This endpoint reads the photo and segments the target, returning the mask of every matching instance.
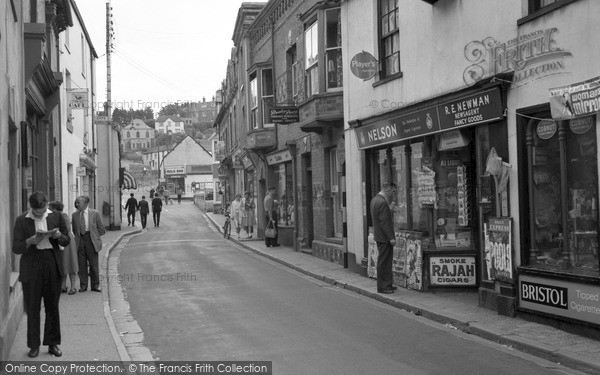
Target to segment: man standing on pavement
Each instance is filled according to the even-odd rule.
[[[152,201],[152,208],[154,225],[155,227],[159,227],[160,223],[160,218],[162,207],[162,201],[160,198],[158,193],[155,193],[155,196]]]
[[[128,226],[130,225],[135,226],[135,214],[138,206],[138,202],[137,201],[134,197],[134,193],[131,193],[129,198],[126,203],[125,208],[127,210]]]
[[[70,242],[69,232],[62,214],[58,212],[53,212],[48,209],[46,195],[41,192],[35,192],[29,198],[30,210],[17,218],[14,226],[12,251],[16,254],[21,254],[19,279],[22,284],[25,310],[27,314],[27,345],[30,349],[28,356],[32,358],[38,356],[40,343],[40,318],[41,300],[44,299],[45,317],[43,345],[48,345],[49,353],[59,358],[62,354],[58,346],[61,342],[59,303],[61,282],[63,275],[62,253],[59,246],[68,246]]]
[[[393,256],[393,248],[396,244],[392,213],[390,207],[397,189],[394,183],[387,182],[382,185],[381,191],[370,201],[370,210],[373,223],[374,238],[377,244],[378,250],[377,273],[377,292],[389,294],[393,293],[397,288],[393,284],[392,262]]]
[[[89,197],[85,196],[79,196],[75,202],[75,206],[78,210],[72,214],[72,225],[78,250],[80,288],[79,292],[83,292],[87,291],[88,283],[88,273],[91,284],[91,290],[97,292],[101,292],[100,286],[99,271],[98,254],[102,249],[102,241],[100,237],[105,234],[106,231],[100,214],[97,210],[89,208]]]
[[[145,196],[142,196],[141,200],[138,203],[138,209],[140,213],[140,218],[143,230],[146,226],[147,222],[147,216],[149,212],[149,207],[148,203],[145,199]]]
[[[265,197],[263,202],[265,214],[265,230],[267,225],[272,221],[276,231],[278,233],[278,221],[275,203],[274,201],[275,191],[275,187],[270,187]],[[265,236],[265,241],[266,247],[276,247],[281,245],[277,242],[277,233],[274,239]]]

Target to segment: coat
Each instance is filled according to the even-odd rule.
[[[157,197],[152,200],[152,212],[161,212],[162,208],[162,200],[159,198]]]
[[[100,237],[106,233],[106,230],[101,217],[100,213],[94,209],[88,208],[88,213],[90,237],[93,245],[96,252],[100,252],[102,249],[102,241]],[[81,225],[81,218],[80,211],[77,211],[72,214],[72,227],[78,250],[80,240],[79,229]]]
[[[375,241],[389,243],[393,240],[395,240],[395,236],[392,213],[386,198],[380,194],[377,194],[371,201],[370,206],[370,210],[373,224],[374,236]]]
[[[144,200],[140,200],[138,203],[138,208],[140,212],[140,214],[146,214],[146,216],[149,212],[149,206],[148,201]]]
[[[15,222],[13,234],[13,244],[12,251],[16,254],[21,254],[19,274],[19,280],[23,283],[28,282],[34,275],[34,255],[37,250],[36,245],[27,246],[26,240],[30,237],[36,234],[35,223],[33,219],[26,217],[27,213],[24,213],[17,218]],[[49,242],[52,246],[52,250],[58,269],[61,279],[64,275],[61,246],[67,246],[70,242],[69,232],[65,221],[60,212],[53,212],[47,214],[46,221],[48,231],[58,227],[62,237],[56,239],[50,238]]]

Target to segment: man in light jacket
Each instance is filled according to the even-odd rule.
[[[102,241],[100,237],[105,234],[106,230],[102,220],[101,215],[97,210],[89,208],[89,197],[85,196],[80,196],[76,199],[75,206],[78,210],[72,214],[72,226],[78,251],[79,266],[80,292],[87,292],[88,284],[88,263],[89,265],[89,276],[91,283],[91,290],[97,292],[101,292],[100,286],[99,271],[98,254],[102,249]]]

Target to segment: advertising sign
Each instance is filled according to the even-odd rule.
[[[556,315],[590,323],[600,327],[600,286],[596,285],[586,285],[560,280],[551,280],[522,274],[519,278],[519,307],[530,310]]]
[[[85,176],[87,175],[87,171],[85,166],[81,166],[76,168],[77,176]]]
[[[422,233],[413,231],[398,231],[396,234],[396,245],[394,248],[393,263],[392,270],[395,283],[411,289],[419,291],[423,289],[422,274],[423,276],[422,265],[423,261],[422,244]]]
[[[217,141],[214,143],[215,151],[215,160],[220,162],[224,160],[226,156],[226,148],[225,141]]]
[[[600,111],[600,77],[596,77],[579,83],[550,89],[550,100],[552,119],[565,119],[592,114]]]
[[[371,79],[377,73],[379,66],[378,62],[373,55],[367,52],[363,51],[353,56],[351,60],[350,65],[351,72],[357,77],[365,81]]]
[[[504,109],[499,88],[493,88],[488,90],[466,96],[416,111],[408,112],[403,112],[391,118],[356,128],[359,149],[364,149],[376,146],[388,144],[403,140],[436,133],[452,129],[456,129],[502,119],[504,115]]]
[[[300,113],[298,107],[278,107],[272,106],[274,107],[269,107],[269,115],[270,119],[269,123],[276,123],[282,125],[295,123],[300,121]]]
[[[185,166],[167,166],[169,167],[165,167],[165,173],[166,175],[185,174]]]
[[[266,156],[267,161],[268,165],[271,165],[280,163],[293,160],[291,154],[289,150],[283,150]]]
[[[88,93],[86,89],[82,91],[67,91],[68,108],[73,109],[89,109]]]
[[[438,286],[476,286],[476,262],[474,256],[432,256],[429,258],[430,284]]]
[[[512,244],[511,227],[512,225],[511,218],[489,218],[488,222],[484,224],[484,240],[485,244],[484,255],[485,268],[483,271],[483,278],[487,280],[502,280],[510,282],[514,281],[512,259]]]

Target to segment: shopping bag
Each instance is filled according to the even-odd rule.
[[[273,220],[270,220],[266,227],[265,232],[265,236],[268,238],[276,238],[277,234],[277,231],[275,227],[274,222]]]

